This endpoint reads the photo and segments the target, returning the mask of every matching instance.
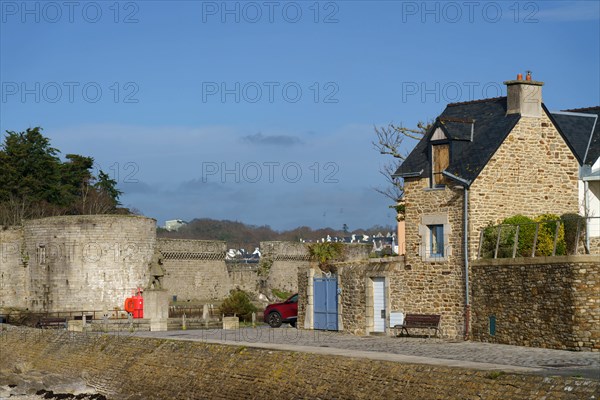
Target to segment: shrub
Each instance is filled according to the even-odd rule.
[[[308,245],[308,247],[311,260],[318,262],[321,269],[329,266],[331,261],[338,259],[342,256],[343,252],[343,244],[338,242],[319,242]]]
[[[518,225],[519,229],[517,249],[517,256],[524,257],[531,257],[533,243],[536,227],[535,221],[528,217],[521,215],[515,215],[515,216],[507,218],[503,221],[503,224],[511,224]],[[512,251],[514,244],[514,238],[516,234],[516,227],[509,241],[510,249],[510,257],[512,257]]]
[[[585,232],[586,226],[584,217],[577,214],[570,213],[561,215],[561,221],[564,225],[564,238],[566,246],[566,250],[568,255],[576,254],[578,242],[585,236]],[[579,226],[579,237],[577,237],[577,230]]]
[[[257,307],[253,305],[247,293],[242,290],[236,289],[230,292],[230,294],[223,302],[220,309],[222,314],[227,315],[235,315],[239,316],[242,320],[249,320],[252,313],[257,311]]]
[[[536,256],[542,255],[547,256],[551,256],[554,246],[554,240],[556,232],[557,222],[560,218],[556,215],[550,214],[543,214],[535,218],[535,221],[540,223],[536,248]],[[564,227],[561,223],[558,232],[555,255],[566,255],[566,245],[564,237]]]
[[[498,235],[499,227],[495,226],[490,222],[484,230],[484,235],[482,244],[481,255],[482,258],[493,258],[495,251],[497,242],[498,244],[498,258],[507,258],[512,257],[516,232],[516,226],[519,226],[519,232],[517,248],[517,256],[524,257],[531,257],[533,239],[535,231],[535,224],[533,220],[528,217],[521,215],[516,215],[503,220],[500,232],[500,240],[498,241]]]
[[[500,231],[500,238],[498,241],[498,235],[499,227],[489,224],[484,229],[483,240],[481,248],[481,258],[493,258],[498,243],[498,258],[508,258],[512,257],[518,225],[518,237],[516,257],[531,257],[533,248],[533,244],[537,225],[539,224],[535,253],[536,256],[547,256],[552,255],[556,230],[556,222],[560,218],[552,214],[544,214],[532,219],[523,215],[517,215],[503,219]],[[555,255],[562,255],[566,254],[567,250],[565,239],[565,228],[562,223],[559,229]],[[572,228],[569,224],[569,232],[577,228],[574,222],[575,228]],[[573,237],[577,233],[572,233]]]

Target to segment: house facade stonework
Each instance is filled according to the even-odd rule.
[[[429,188],[429,179],[405,179],[406,217],[406,243],[405,266],[399,282],[390,285],[398,286],[398,290],[391,291],[392,309],[407,313],[444,314],[441,323],[443,334],[453,338],[464,334],[464,295],[465,285],[464,272],[461,267],[464,256],[462,243],[463,233],[463,218],[462,207],[464,199],[464,190],[452,187],[437,189]],[[432,221],[445,225],[444,257],[428,258],[426,254],[431,248],[424,228]]]
[[[469,189],[470,254],[472,259],[477,253],[478,233],[490,222],[496,224],[509,217],[519,213],[532,218],[542,214],[554,214],[559,216],[566,213],[577,213],[579,209],[578,192],[578,177],[579,165],[570,148],[547,116],[543,114],[540,118],[522,117],[486,165]]]

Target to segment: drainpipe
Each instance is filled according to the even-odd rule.
[[[470,315],[471,309],[470,309],[469,286],[469,264],[468,241],[468,197],[469,191],[468,186],[464,185],[464,219],[463,217],[464,224],[464,252],[465,274],[465,329],[464,340],[469,340],[470,324]]]
[[[589,189],[589,182],[584,180],[584,206],[585,228],[585,252],[587,253],[590,248],[589,225],[589,197],[588,193]]]

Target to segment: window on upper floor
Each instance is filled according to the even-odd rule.
[[[441,173],[449,166],[450,152],[449,146],[448,142],[443,144],[432,144],[432,166],[431,187],[441,187],[445,186],[446,182],[446,177]]]
[[[450,244],[450,238],[452,235],[452,227],[449,222],[448,214],[443,212],[424,214],[419,225],[418,232],[421,240],[419,254],[424,262],[433,262],[438,263],[448,261],[448,257],[452,256],[452,247]]]
[[[428,252],[430,258],[444,258],[444,226],[441,224],[437,224],[435,225],[428,225],[429,235]]]

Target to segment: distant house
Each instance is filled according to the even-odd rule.
[[[322,238],[316,242],[333,242],[349,244],[372,244],[372,253],[382,255],[398,254],[399,248],[397,240],[397,232],[388,232],[384,236],[380,231],[378,233],[372,236],[364,234],[351,234],[350,236],[336,237],[338,236],[332,237],[329,234],[326,238]]]
[[[180,219],[175,219],[177,220],[167,220],[165,223],[164,229],[168,231],[176,231],[180,229],[183,225],[184,227],[188,223]]]

